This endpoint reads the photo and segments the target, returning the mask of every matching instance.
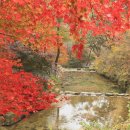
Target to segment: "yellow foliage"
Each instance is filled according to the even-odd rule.
[[[95,64],[95,68],[99,73],[103,74],[108,77],[114,80],[121,82],[129,82],[130,84],[130,77],[129,79],[130,69],[130,44],[128,39],[124,40],[119,42],[121,42],[121,43],[117,45],[118,44],[116,44],[112,46],[111,45],[111,50],[108,51],[104,49],[101,54],[101,56],[96,59]]]

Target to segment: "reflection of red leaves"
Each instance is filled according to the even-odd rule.
[[[64,102],[62,101],[66,101],[70,99],[70,97],[65,95],[61,95],[58,100]]]

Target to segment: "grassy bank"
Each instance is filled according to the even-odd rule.
[[[124,42],[123,44],[114,45],[110,48],[112,49],[103,48],[101,55],[96,60],[94,66],[97,72],[113,81],[117,82],[119,86],[119,88],[121,88],[125,90],[129,88],[130,86],[130,44],[128,42]]]

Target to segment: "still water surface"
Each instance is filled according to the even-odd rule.
[[[17,124],[10,127],[6,127],[6,130],[83,130],[82,126],[80,124],[81,122],[85,122],[86,124],[90,124],[94,122],[98,123],[101,127],[106,126],[112,126],[119,123],[124,121],[127,119],[128,113],[127,105],[128,101],[127,98],[123,97],[116,97],[94,96],[71,96],[69,101],[61,103],[59,108],[55,108],[48,110],[44,110],[34,114],[25,120],[22,121]],[[118,88],[114,88],[115,84],[106,79],[101,76],[100,76],[95,73],[71,71],[73,72],[67,71],[65,71],[63,76],[61,80],[63,81],[63,90],[67,91],[86,92],[99,92],[103,93],[110,92],[118,92]],[[0,130],[5,130],[3,129],[0,128]]]
[[[84,123],[89,124],[93,122],[97,122],[101,126],[106,126],[104,125],[111,126],[126,120],[127,119],[128,111],[126,105],[127,107],[127,99],[123,97],[109,97],[101,96],[97,97],[79,96],[71,96],[70,98],[71,100],[66,102],[63,104],[62,104],[60,108],[54,108],[50,110],[44,110],[34,114],[32,116],[27,119],[22,121],[16,125],[15,125],[6,129],[11,130],[50,130],[52,127],[53,129],[52,130],[83,130],[82,126],[79,124],[82,122],[86,122]]]

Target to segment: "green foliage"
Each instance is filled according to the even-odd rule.
[[[85,130],[111,130],[111,128],[105,127],[101,127],[101,125],[96,122],[93,122],[89,124],[87,124],[84,122],[79,123],[82,125]]]
[[[130,125],[128,125],[127,130],[130,130]]]
[[[57,85],[61,84],[61,82],[60,77],[59,79],[56,75],[52,74],[51,73],[50,78],[51,80],[55,82],[55,84],[59,84]]]
[[[50,72],[51,64],[45,59],[47,58],[42,57],[37,54],[32,54],[34,53],[29,54],[22,52],[19,53],[19,58],[21,59],[23,66],[24,70],[28,72],[31,72],[39,74],[46,75],[50,73],[49,70]]]
[[[70,41],[69,34],[70,36],[69,32],[69,28],[68,30],[67,26],[63,25],[65,26],[61,25],[61,27],[59,29],[59,35],[63,37],[63,41],[65,42]]]
[[[85,47],[81,58],[82,59],[78,59],[75,55],[71,54],[70,59],[69,57],[68,63],[64,65],[64,67],[73,68],[80,68],[90,65],[90,64],[95,58],[89,49]]]
[[[64,65],[64,67],[75,68],[81,68],[82,67],[82,63],[85,62],[85,61],[78,59],[74,57],[72,57],[72,59],[71,57],[66,65]]]
[[[49,126],[49,130],[53,130],[51,126]]]
[[[102,46],[106,46],[106,44],[107,40],[108,40],[106,36],[102,35],[93,36],[92,33],[93,32],[89,32],[87,35],[87,44],[86,44],[88,49],[89,47],[95,55],[98,56],[100,55],[101,50]]]
[[[67,50],[70,52],[68,52],[70,57],[69,62],[68,60],[68,64],[65,65],[65,67],[78,68],[80,68],[84,66],[89,66],[91,63],[95,58],[95,56],[99,56],[101,51],[102,46],[105,46],[106,44],[107,39],[106,36],[101,35],[95,36],[92,35],[92,32],[89,32],[86,37],[87,41],[87,43],[84,48],[82,58],[80,59],[78,59],[73,55],[69,53],[73,53],[69,51],[71,51],[72,50]]]
[[[130,124],[124,124],[126,123],[122,124],[119,124],[115,126],[111,127],[106,127],[108,126],[102,127],[96,122],[93,122],[89,125],[83,122],[81,122],[82,127],[83,125],[84,130],[130,130]]]
[[[28,48],[24,46],[23,45],[23,44],[18,43],[19,45],[18,47],[16,42],[12,47],[11,45],[11,49],[16,55],[16,59],[20,59],[21,62],[23,66],[22,68],[15,68],[18,69],[23,69],[27,72],[33,72],[31,73],[37,74],[42,76],[46,76],[50,74],[51,66],[51,62],[47,59],[50,59],[46,56],[39,55],[41,54],[39,53],[34,51],[29,48]]]

